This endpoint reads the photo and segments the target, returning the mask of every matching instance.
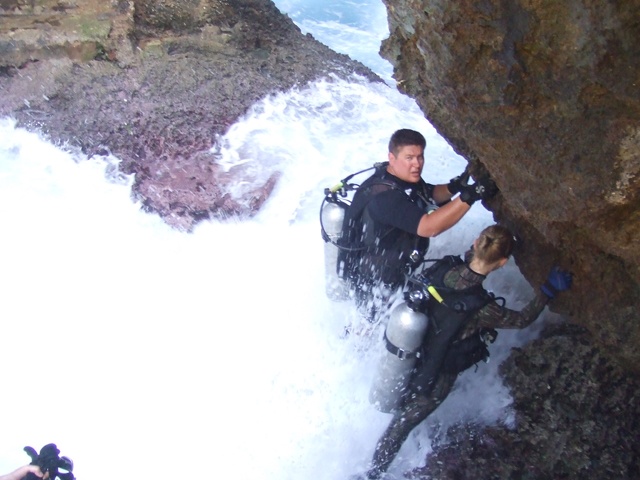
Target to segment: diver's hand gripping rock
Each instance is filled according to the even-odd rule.
[[[572,284],[572,275],[570,272],[562,270],[558,267],[553,267],[549,273],[546,282],[541,287],[542,292],[551,299],[555,298],[556,294],[562,291],[568,290]]]
[[[461,188],[460,199],[467,204],[472,205],[478,200],[487,200],[494,197],[498,191],[497,185],[495,183],[489,176],[485,176],[477,181],[475,184],[462,186]]]
[[[492,198],[497,194],[499,190],[495,182],[487,175],[487,176],[481,178],[477,181],[477,185],[480,189],[480,196],[481,200],[488,200]]]
[[[447,188],[451,195],[454,195],[461,192],[463,188],[467,186],[469,179],[470,175],[468,171],[468,166],[461,174],[451,179],[447,185]]]

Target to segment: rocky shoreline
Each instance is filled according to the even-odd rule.
[[[80,3],[41,2],[37,8],[30,8],[31,2],[18,2],[9,16],[6,7],[0,32],[0,51],[4,53],[0,71],[0,116],[16,117],[19,126],[44,132],[53,142],[80,148],[88,156],[111,153],[121,159],[123,173],[135,173],[134,193],[147,210],[157,212],[169,225],[189,231],[201,219],[251,215],[258,210],[276,183],[274,177],[249,194],[251,203],[239,202],[227,195],[225,185],[235,182],[234,173],[221,171],[210,151],[217,136],[222,134],[255,103],[266,96],[323,78],[359,75],[374,81],[382,81],[364,65],[332,50],[302,32],[269,1],[206,2],[206,9],[186,8],[184,2],[107,2],[93,0]]]

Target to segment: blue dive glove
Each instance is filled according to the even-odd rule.
[[[572,281],[572,273],[562,270],[558,267],[553,267],[550,272],[545,283],[541,287],[542,292],[551,299],[555,298],[555,295],[559,292],[567,290],[571,287]]]

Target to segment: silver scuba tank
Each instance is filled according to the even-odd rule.
[[[342,235],[342,228],[345,215],[345,204],[332,201],[325,200],[322,206],[321,213],[321,222],[323,230],[323,236],[325,240],[324,248],[325,270],[325,287],[328,298],[335,301],[341,301],[349,298],[349,289],[345,280],[338,275],[338,259],[339,249],[335,244]]]
[[[429,324],[428,317],[417,309],[426,297],[423,292],[416,290],[409,294],[407,300],[398,305],[392,310],[384,335],[385,348],[379,361],[369,395],[370,402],[380,411],[386,413],[391,413],[400,407],[402,396],[408,385],[411,374],[420,353],[420,348]]]

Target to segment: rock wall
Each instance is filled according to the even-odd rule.
[[[260,207],[277,181],[273,177],[255,191],[249,192],[247,201],[230,198],[226,185],[234,181],[238,172],[221,172],[210,151],[217,135],[222,134],[260,98],[333,74],[344,78],[355,72],[376,81],[380,80],[365,66],[333,51],[302,32],[268,0],[81,0],[0,0],[0,116],[13,115],[21,126],[42,131],[54,141],[79,147],[86,155],[113,153],[121,159],[124,173],[136,173],[134,192],[147,208],[160,214],[170,225],[187,230],[202,218],[250,215]]]
[[[592,343],[588,335],[580,329],[565,325],[546,333],[544,337],[515,352],[501,367],[507,383],[513,386],[514,409],[517,413],[515,426],[508,428],[500,425],[484,428],[477,425],[458,425],[448,432],[440,432],[443,437],[428,460],[425,468],[417,469],[413,478],[425,478],[443,480],[468,479],[640,479],[640,421],[640,405],[635,399],[640,388],[636,378],[611,363]]]
[[[448,0],[385,0],[389,15],[390,37],[384,42],[380,53],[394,65],[394,75],[399,89],[417,100],[425,115],[454,148],[471,162],[474,170],[488,169],[502,192],[489,206],[497,219],[513,227],[523,242],[515,259],[532,284],[539,284],[552,264],[557,262],[575,273],[575,289],[555,304],[555,308],[589,329],[594,338],[629,369],[640,371],[640,324],[637,307],[640,303],[640,14],[640,1],[608,2],[589,0],[552,1]]]
[[[487,204],[497,220],[511,227],[521,240],[514,257],[533,286],[540,284],[553,263],[574,271],[574,288],[553,302],[550,308],[566,315],[570,323],[516,352],[502,367],[506,382],[513,390],[516,425],[508,427],[462,425],[434,440],[438,446],[424,469],[417,469],[411,478],[607,478],[634,479],[640,476],[640,433],[636,399],[640,391],[635,377],[640,369],[640,241],[640,1],[610,2],[583,0],[556,1],[386,0],[391,34],[381,47],[381,54],[392,63],[399,90],[416,99],[428,119],[478,173],[489,171],[501,190],[499,196]]]

